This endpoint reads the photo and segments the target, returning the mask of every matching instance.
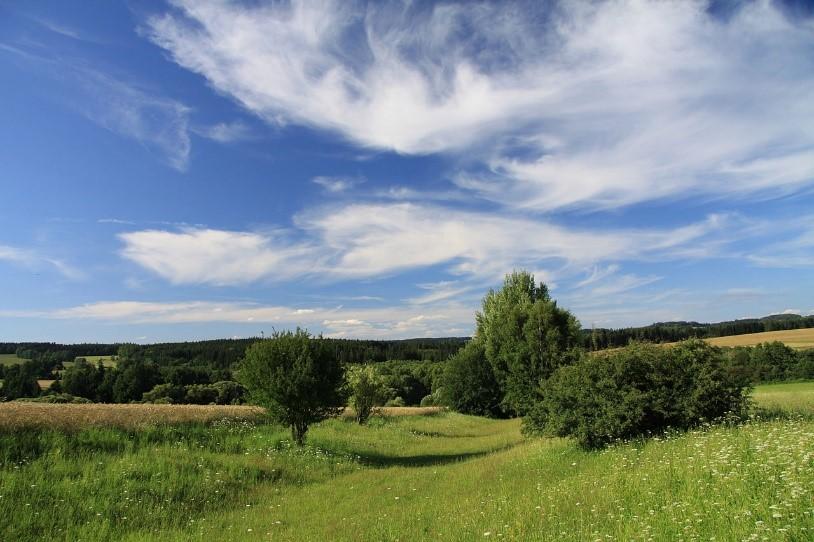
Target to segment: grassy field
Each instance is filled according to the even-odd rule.
[[[810,348],[814,348],[814,328],[802,329],[782,331],[776,331],[705,339],[710,343],[717,346],[727,347],[744,346],[753,346],[761,343],[777,341],[781,342],[792,348],[801,349]]]
[[[117,356],[80,356],[90,363],[94,365],[101,361],[105,367],[115,367],[117,362]],[[63,362],[63,366],[66,368],[71,367],[75,362]]]
[[[19,357],[15,354],[0,354],[0,365],[15,365],[29,360],[27,360]]]
[[[781,410],[805,415],[814,413],[814,382],[794,382],[792,383],[781,383],[760,385],[755,388],[753,396],[756,405],[764,408]]]
[[[207,424],[195,421],[178,425],[108,424],[73,424],[70,431],[15,425],[0,431],[0,540],[356,540],[592,540],[811,540],[814,533],[814,411],[810,384],[759,387],[754,395],[759,404],[809,405],[808,416],[710,429],[660,439],[619,445],[602,452],[583,452],[564,439],[524,439],[518,420],[493,420],[431,411],[409,416],[378,417],[362,428],[346,418],[327,421],[311,429],[305,449],[292,448],[287,430],[240,416]],[[199,419],[187,412],[185,420]]]

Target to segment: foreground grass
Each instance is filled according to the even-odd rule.
[[[812,540],[814,528],[814,421],[798,418],[714,428],[644,442],[621,444],[602,452],[583,452],[564,439],[523,439],[518,420],[493,420],[445,413],[420,416],[376,418],[366,428],[338,418],[318,425],[308,434],[309,445],[303,450],[293,449],[283,428],[237,420],[132,429],[97,427],[71,432],[31,428],[0,432],[0,540],[372,540],[712,540]]]

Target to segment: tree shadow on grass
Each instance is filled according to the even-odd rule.
[[[466,461],[490,455],[494,453],[506,450],[516,446],[513,444],[482,451],[473,452],[442,454],[424,454],[405,456],[394,456],[369,452],[355,454],[363,464],[373,467],[383,468],[399,466],[404,467],[421,467],[434,466]]]

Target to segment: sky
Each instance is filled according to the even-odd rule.
[[[587,327],[619,327],[674,320],[717,321],[779,313],[814,314],[814,9],[809,2],[715,2],[618,0],[605,2],[245,2],[185,0],[164,1],[0,2],[0,341],[149,342],[252,336],[299,326],[330,337],[391,338],[471,335],[482,297],[514,269],[529,270]]]

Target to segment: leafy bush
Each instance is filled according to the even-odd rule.
[[[80,397],[65,393],[61,393],[57,394],[45,395],[34,398],[24,398],[18,399],[15,401],[26,402],[42,403],[65,404],[89,404],[93,402],[85,397]]]
[[[427,407],[436,406],[436,401],[435,397],[431,394],[427,395],[421,400],[420,405],[422,407]]]
[[[730,415],[745,415],[748,401],[748,387],[745,380],[726,370],[722,351],[699,340],[688,340],[673,348],[667,348],[646,344],[633,344],[623,349],[603,355],[585,356],[575,364],[558,369],[540,388],[540,399],[524,421],[525,431],[574,438],[583,448],[600,448],[614,441],[661,432],[669,428],[686,429]]]
[[[177,386],[167,383],[156,385],[153,389],[143,394],[143,400],[146,402],[160,404],[175,404],[183,402],[186,394],[184,388],[180,386]]]
[[[385,404],[386,407],[402,407],[406,406],[406,404],[403,398],[399,397],[395,397],[395,398],[388,401]]]
[[[185,395],[184,402],[190,404],[198,404],[200,405],[215,404],[219,395],[217,390],[210,385],[198,384],[194,384],[185,386]]]
[[[223,405],[234,405],[243,403],[243,401],[247,391],[244,386],[237,382],[228,380],[224,381],[219,381],[210,385],[217,393],[216,404]]]
[[[442,403],[461,413],[494,417],[498,417],[504,414],[501,404],[503,396],[499,385],[494,375],[492,367],[485,355],[485,349],[480,341],[472,340],[456,354],[449,359],[441,379],[440,397]]]
[[[277,332],[269,339],[256,342],[249,347],[238,371],[238,378],[247,388],[253,401],[266,407],[273,420],[291,427],[292,437],[297,445],[302,445],[309,425],[340,413],[345,402],[343,391],[344,375],[343,367],[332,351],[321,338],[312,339],[306,331],[299,329],[295,332]]]
[[[383,378],[372,365],[366,365],[352,367],[348,372],[348,387],[351,395],[350,403],[355,412],[356,419],[359,424],[364,424],[370,416],[373,408],[382,404],[387,396],[387,387]]]

